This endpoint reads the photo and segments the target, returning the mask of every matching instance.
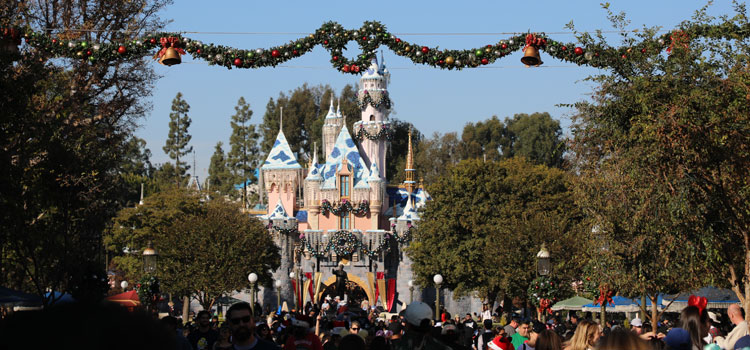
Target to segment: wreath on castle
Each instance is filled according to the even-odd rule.
[[[389,124],[384,124],[380,130],[375,134],[371,134],[365,129],[363,125],[360,125],[358,130],[355,136],[355,140],[360,141],[365,138],[371,140],[375,140],[384,139],[390,142],[393,138],[393,133],[392,129],[387,125]]]
[[[359,216],[363,216],[369,214],[369,203],[367,200],[363,200],[357,207],[352,206],[351,202],[345,199],[344,198],[338,206],[333,206],[329,201],[324,199],[321,204],[321,210],[323,215],[326,215],[330,212],[337,216],[342,216],[346,215],[351,212],[355,215]]]
[[[395,230],[386,233],[384,239],[375,247],[371,249],[356,237],[352,232],[344,230],[337,231],[329,241],[327,245],[320,250],[315,249],[312,245],[306,238],[304,234],[299,234],[299,236],[302,246],[309,252],[316,257],[324,257],[328,251],[332,251],[338,255],[349,255],[359,249],[365,255],[371,258],[375,258],[380,253],[389,249],[390,241],[392,238],[399,244],[405,244],[411,240],[413,226],[409,224],[407,229],[403,235],[399,235]],[[294,229],[295,234],[300,232]]]
[[[392,103],[390,99],[387,91],[376,91],[370,92],[369,90],[365,90],[362,94],[357,93],[357,103],[360,109],[365,110],[369,104],[370,105],[377,109],[381,107],[387,110],[391,109]]]

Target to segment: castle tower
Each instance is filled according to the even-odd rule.
[[[408,147],[406,160],[405,175],[405,182],[404,180],[405,187],[409,195],[413,194],[416,187],[415,174],[416,170],[414,168],[413,156],[412,139],[412,133],[410,128],[408,135]]]
[[[338,111],[334,111],[333,98],[331,98],[330,107],[328,113],[325,118],[322,132],[323,146],[325,157],[326,155],[325,161],[328,161],[328,156],[331,152],[338,136],[344,124],[344,119],[340,112],[340,103]]]
[[[313,158],[308,170],[308,174],[304,181],[304,196],[305,206],[308,210],[308,222],[312,230],[319,230],[320,198],[320,189],[324,179],[321,175],[321,171],[322,167],[318,165],[317,150],[317,144],[315,144]]]
[[[390,74],[384,64],[378,64],[377,58],[373,58],[370,67],[362,74],[357,97],[361,112],[361,120],[354,124],[354,132],[360,140],[360,149],[367,164],[377,163],[381,178],[386,178],[386,154],[391,132],[391,126],[388,117],[391,106],[387,88],[390,78]]]
[[[265,189],[268,196],[268,204],[279,203],[287,213],[294,213],[294,206],[296,202],[296,191],[299,186],[302,168],[296,159],[280,126],[279,132],[273,146],[261,168]],[[270,216],[274,208],[269,205],[268,207]]]

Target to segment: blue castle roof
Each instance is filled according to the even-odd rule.
[[[362,188],[369,188],[369,186],[363,187],[358,183],[363,180],[367,170],[367,167],[358,150],[352,138],[346,125],[344,125],[339,134],[333,148],[321,170],[321,174],[324,180],[323,189],[331,189],[336,188],[336,182],[335,175],[342,163],[343,159],[346,159],[348,163],[352,168],[352,172],[354,175],[354,181],[355,187]]]
[[[266,159],[261,169],[297,169],[301,168],[300,164],[297,161],[282,130],[280,130],[275,142]]]

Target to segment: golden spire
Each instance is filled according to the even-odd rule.
[[[415,172],[413,158],[412,135],[411,127],[408,134],[408,148],[406,162],[406,167],[405,171],[406,173],[405,182],[405,186],[408,192],[409,193],[413,193],[415,188],[416,183],[414,179],[414,174]]]

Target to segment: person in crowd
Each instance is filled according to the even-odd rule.
[[[454,350],[469,350],[470,348],[462,344],[460,337],[460,334],[456,325],[452,323],[448,323],[443,325],[440,336],[440,340],[449,347]]]
[[[488,349],[493,350],[513,350],[513,346],[511,342],[510,338],[502,336],[496,336],[489,344]]]
[[[227,317],[232,335],[232,343],[235,350],[279,350],[280,348],[275,344],[259,338],[255,336],[255,322],[250,304],[243,302],[232,304],[227,312]]]
[[[559,335],[555,331],[548,329],[544,329],[535,337],[534,350],[562,350],[562,341]],[[530,339],[529,343],[532,341]],[[531,338],[534,339],[534,337]]]
[[[228,325],[225,324],[220,326],[218,331],[219,333],[219,337],[217,341],[213,345],[212,350],[232,350],[233,346],[230,340],[231,336],[231,331]]]
[[[598,323],[588,320],[580,320],[573,336],[565,346],[565,350],[587,350],[594,349],[602,333]]]
[[[274,341],[272,336],[271,333],[270,328],[267,323],[261,322],[256,325],[256,332],[259,338],[262,339],[272,342]]]
[[[731,323],[735,325],[734,329],[728,333],[726,337],[717,336],[713,341],[723,349],[733,349],[735,344],[739,338],[748,335],[748,325],[745,320],[744,313],[741,307],[736,304],[731,304],[727,310],[727,315]]]
[[[311,322],[310,318],[304,315],[298,315],[291,320],[292,329],[290,335],[285,342],[284,349],[313,350],[322,350],[322,344],[320,340],[316,335],[309,331],[311,326]]]
[[[188,340],[183,336],[181,331],[178,331],[177,326],[178,326],[178,322],[176,318],[172,316],[165,316],[160,321],[170,332],[175,334],[176,346],[176,350],[192,350],[192,347]]]
[[[349,334],[353,334],[362,336],[360,334],[360,331],[365,331],[363,330],[361,325],[360,322],[356,321],[352,321],[349,330]]]
[[[689,332],[682,328],[677,327],[670,330],[664,339],[664,342],[669,350],[684,350],[699,349],[692,344],[691,336]]]
[[[576,313],[572,313],[569,317],[569,323],[567,327],[569,330],[575,331],[578,325],[579,319],[578,315]]]
[[[515,332],[511,337],[512,343],[514,348],[517,349],[524,343],[529,340],[529,333],[531,326],[529,321],[523,320],[519,325]]]
[[[215,341],[217,341],[219,336],[218,331],[211,328],[211,313],[207,310],[203,310],[197,313],[197,321],[198,327],[189,333],[188,339],[194,350],[211,350]]]
[[[670,345],[667,340],[673,332],[677,331],[673,337],[678,337],[674,339],[683,339],[683,334],[687,333],[692,349],[702,350],[706,343],[703,339],[708,335],[709,325],[708,316],[706,310],[701,310],[694,306],[688,306],[681,312],[680,317],[679,328],[673,328],[667,335],[665,342]],[[737,340],[734,340],[731,347],[727,349],[732,349],[735,341]]]
[[[486,350],[489,344],[496,336],[493,330],[492,323],[491,319],[487,319],[483,321],[484,328],[482,332],[478,337],[477,335],[476,348],[478,350]]]
[[[390,350],[390,346],[387,342],[386,338],[382,336],[375,336],[370,342],[368,349],[369,350]]]
[[[734,350],[746,350],[750,349],[750,335],[746,335],[737,340],[735,344]]]
[[[353,334],[348,334],[343,337],[339,343],[338,350],[362,350],[366,348],[366,344],[364,340],[360,336]]]
[[[520,323],[520,319],[513,317],[510,322],[504,327],[506,335],[511,338],[516,332],[516,330]]]
[[[612,330],[607,336],[602,338],[596,345],[595,350],[651,350],[651,346],[634,333],[618,327],[618,328]]]
[[[635,318],[630,321],[631,331],[635,334],[639,336],[644,333],[643,330],[643,324],[642,320],[638,317]]]
[[[432,350],[450,350],[450,348],[428,334],[431,328],[431,318],[434,314],[432,308],[424,302],[416,301],[408,305],[404,313],[405,318],[407,322],[407,328],[399,342],[396,346],[396,350],[409,350],[413,349]]]
[[[529,331],[529,339],[525,342],[516,347],[516,350],[534,350],[536,347],[537,339],[539,335],[542,331],[546,330],[545,324],[535,320],[531,322],[531,327]]]
[[[708,314],[710,325],[709,334],[705,340],[708,344],[713,343],[713,341],[716,337],[721,336],[718,326],[720,326],[721,322],[719,315],[716,313],[709,311]]]

